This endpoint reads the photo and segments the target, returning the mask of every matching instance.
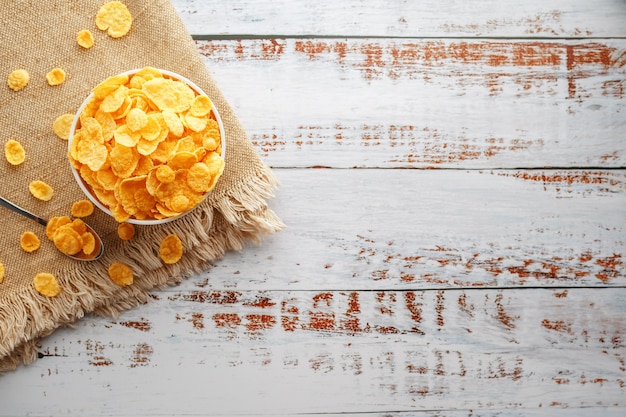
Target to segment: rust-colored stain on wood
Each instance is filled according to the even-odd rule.
[[[146,343],[140,343],[134,346],[133,354],[131,360],[130,368],[133,368],[143,366],[148,366],[150,362],[152,354],[154,353],[152,346]]]
[[[609,253],[599,253],[589,250],[584,250],[577,254],[562,256],[545,254],[530,258],[520,257],[511,253],[490,249],[489,254],[474,253],[470,254],[463,253],[458,249],[439,246],[417,249],[411,254],[403,253],[394,242],[378,243],[359,234],[356,259],[366,263],[384,265],[384,268],[371,270],[369,274],[372,281],[397,280],[401,282],[419,282],[446,285],[477,287],[497,284],[499,280],[506,279],[520,285],[534,281],[580,283],[587,282],[592,277],[604,283],[613,282],[626,274],[626,268],[621,254]]]
[[[577,80],[594,74],[607,75],[609,68],[623,68],[625,52],[596,41],[582,41],[578,43],[549,41],[458,41],[426,40],[418,42],[398,42],[380,43],[375,41],[331,40],[298,40],[291,42],[281,39],[270,38],[241,41],[197,41],[197,48],[202,55],[215,61],[230,60],[279,60],[286,54],[301,54],[310,61],[325,60],[334,62],[343,70],[358,70],[364,78],[371,81],[382,78],[417,78],[428,81],[428,72],[442,67],[452,77],[483,78],[482,84],[494,95],[501,93],[499,77],[514,78],[523,90],[533,84],[533,80],[542,79],[555,81],[565,73],[568,96],[573,99],[579,95]],[[623,78],[608,80],[606,86],[608,94],[623,94]],[[493,72],[485,71],[485,67],[492,68]],[[481,66],[478,72],[473,66]],[[539,73],[530,69],[542,69]]]
[[[151,330],[152,326],[150,322],[147,320],[144,319],[140,320],[129,321],[119,322],[122,326],[142,331],[146,332]]]

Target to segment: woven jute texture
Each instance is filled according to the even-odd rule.
[[[226,137],[226,168],[216,187],[205,201],[190,214],[179,220],[159,226],[136,226],[136,236],[130,241],[123,241],[117,237],[117,224],[110,216],[98,211],[85,220],[103,237],[106,250],[102,260],[87,263],[74,261],[59,253],[47,238],[43,226],[0,207],[0,261],[7,271],[0,287],[0,372],[14,369],[21,363],[29,363],[37,358],[36,342],[63,325],[69,325],[88,313],[113,315],[146,301],[150,290],[178,283],[183,279],[207,268],[227,251],[241,249],[249,242],[260,242],[265,235],[281,230],[283,223],[267,204],[277,185],[272,173],[255,152],[235,114],[220,91],[181,20],[168,0],[124,0],[133,17],[132,29],[125,37],[113,39],[95,26],[95,15],[105,0],[13,0],[0,7],[0,142],[3,146],[10,138],[19,141],[26,150],[26,161],[18,166],[12,166],[2,157],[0,161],[0,195],[43,218],[69,214],[72,203],[84,197],[71,173],[67,157],[67,144],[52,132],[52,123],[58,115],[75,112],[94,86],[108,77],[128,70],[150,66],[179,73],[198,84],[214,102],[223,120]],[[184,256],[177,264],[165,265],[158,256],[159,241],[173,232],[183,240]],[[43,297],[33,288],[33,278],[39,272],[49,272],[56,276],[63,291],[56,297]],[[134,283],[127,287],[116,286],[108,277],[107,268],[113,262],[123,262],[133,269]],[[55,189],[53,200],[45,202],[31,196],[28,186],[32,180],[43,180]],[[22,91],[12,91],[6,84],[6,78],[14,69],[26,69],[30,75],[30,83]],[[25,230],[35,232],[43,243],[37,251],[28,254],[20,248],[20,237]],[[47,85],[45,74],[56,66],[67,72],[66,83],[56,86]],[[87,28],[94,34],[95,46],[84,50],[76,42],[76,33]]]

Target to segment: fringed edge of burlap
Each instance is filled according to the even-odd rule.
[[[189,215],[157,229],[138,228],[138,232],[143,234],[140,244],[120,241],[114,249],[115,259],[105,256],[103,260],[74,270],[56,272],[62,288],[70,289],[53,298],[43,297],[32,286],[0,302],[0,316],[5,317],[0,323],[0,374],[15,369],[20,365],[34,362],[38,357],[36,341],[50,334],[57,328],[70,325],[88,313],[117,317],[121,312],[148,301],[151,290],[177,284],[187,277],[206,270],[212,262],[224,256],[228,250],[241,250],[247,242],[258,243],[267,235],[278,231],[286,227],[280,219],[267,205],[267,200],[273,197],[278,182],[271,171],[265,167],[259,172],[250,172],[247,178],[240,179],[237,186],[211,197],[203,211],[198,215]],[[181,239],[185,248],[184,256],[177,264],[163,265],[158,255],[158,245],[149,242],[158,242],[169,233],[176,233]],[[121,288],[108,279],[88,280],[88,276],[106,276],[106,266],[112,262],[124,262],[132,269],[135,277],[133,285]]]

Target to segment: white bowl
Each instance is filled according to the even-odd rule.
[[[113,217],[113,215],[109,208],[104,205],[90,190],[88,186],[70,161],[70,167],[73,175],[78,185],[90,201],[100,210]],[[136,219],[132,217],[125,222],[139,225],[157,225],[167,223],[178,219],[192,211],[197,207],[197,205],[189,210],[176,216],[159,219]],[[80,120],[80,115],[89,102],[95,94],[91,93],[83,102],[75,114],[70,130],[68,141],[68,150],[70,149],[74,135]],[[155,68],[169,78],[184,82],[199,95],[207,95],[203,90],[190,80],[179,74],[166,70]],[[211,101],[212,107],[212,111],[218,124],[220,133],[220,154],[223,160],[225,157],[225,135],[222,120],[215,105]],[[118,75],[132,75],[143,69],[142,67],[124,72]],[[211,191],[208,191],[203,198],[205,199]]]

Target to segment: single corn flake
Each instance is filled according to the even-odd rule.
[[[72,216],[80,218],[90,216],[94,211],[94,206],[92,202],[88,200],[80,200],[75,202],[74,202],[71,208],[71,212]]]
[[[159,252],[160,256],[164,263],[169,264],[173,264],[179,261],[183,254],[183,248],[182,243],[180,239],[177,235],[171,234],[163,239],[161,243]]]
[[[198,117],[206,116],[210,112],[212,107],[212,103],[209,97],[205,95],[199,95],[194,98],[191,104],[190,111],[191,115]]]
[[[91,232],[86,232],[81,235],[82,242],[83,240],[82,252],[86,255],[91,255],[94,251],[96,247],[96,240],[94,236]]]
[[[36,250],[40,247],[40,241],[36,234],[29,231],[25,231],[21,236],[20,240],[20,244],[22,248],[25,252],[32,252]]]
[[[7,79],[7,84],[13,91],[18,91],[26,87],[30,79],[29,73],[23,69],[17,69],[10,73]]]
[[[33,281],[34,286],[37,291],[42,295],[49,297],[54,297],[60,293],[60,287],[58,282],[54,275],[47,273],[37,273]]]
[[[4,265],[1,261],[0,264],[0,284],[4,281],[5,275],[6,274]]]
[[[133,18],[126,5],[118,1],[111,1],[101,6],[101,7],[97,13],[95,23],[100,30],[106,30],[109,36],[113,38],[119,38],[127,34],[131,27]]]
[[[53,237],[53,241],[57,249],[63,253],[69,255],[76,255],[82,250],[83,244],[82,236],[73,228],[71,223],[62,226],[58,228]]]
[[[207,165],[202,162],[198,162],[192,166],[189,170],[187,178],[187,185],[194,191],[200,193],[204,193],[208,191],[212,176],[211,175],[211,171]]]
[[[12,165],[19,165],[24,162],[25,158],[25,151],[21,144],[17,141],[12,139],[6,142],[5,147],[5,157],[8,162]]]
[[[125,222],[119,224],[117,230],[118,235],[121,239],[126,241],[130,240],[134,237],[135,233],[135,229],[133,224]]]
[[[116,90],[122,85],[126,84],[130,77],[126,74],[118,74],[120,75],[113,76],[106,79],[92,89],[94,96],[94,100],[102,100],[108,95]],[[94,105],[98,103],[95,101]]]
[[[53,123],[53,131],[60,139],[67,140],[69,139],[69,136],[74,117],[74,115],[67,113],[68,114],[63,114],[57,117]]]
[[[54,86],[59,85],[65,82],[66,76],[66,74],[64,70],[60,68],[54,68],[46,74],[46,79],[48,83],[50,86]]]
[[[86,49],[87,49],[91,48],[94,44],[94,39],[92,34],[89,30],[85,29],[78,32],[76,38],[77,44],[82,47]]]
[[[50,201],[54,195],[54,191],[52,187],[46,183],[39,180],[34,180],[29,185],[29,190],[34,197],[40,200],[45,201]]]
[[[138,108],[132,108],[127,115],[125,120],[128,127],[132,132],[136,132],[146,127],[148,123],[148,119],[146,113],[142,110]]]
[[[133,284],[133,275],[132,271],[128,266],[124,264],[119,262],[115,262],[110,265],[108,269],[108,274],[111,279],[115,283],[120,286],[127,286]]]
[[[188,86],[182,82],[170,79],[162,78],[155,78],[144,83],[142,88],[148,98],[162,111],[168,109],[178,113],[185,111],[190,107],[195,95],[194,91]]]

